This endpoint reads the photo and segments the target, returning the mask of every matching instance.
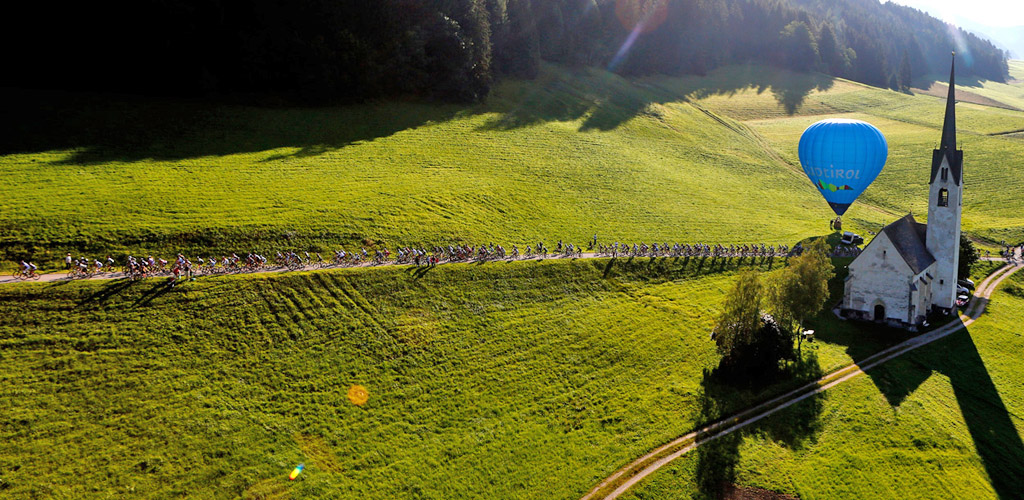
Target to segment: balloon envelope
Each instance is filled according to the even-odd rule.
[[[813,124],[804,131],[799,142],[799,158],[806,174],[837,215],[842,215],[854,201],[877,176],[884,166],[888,151],[886,139],[877,128],[863,121],[847,119],[826,119]]]

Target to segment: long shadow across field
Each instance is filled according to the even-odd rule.
[[[894,408],[898,406],[935,372],[949,377],[961,414],[994,490],[1001,499],[1020,499],[1019,477],[1024,477],[1024,444],[967,328],[908,355],[890,361],[865,372]],[[736,465],[740,457],[739,448],[746,434],[759,434],[791,448],[798,449],[815,440],[821,429],[820,421],[824,392],[744,429],[716,439],[698,448],[698,487],[705,498],[721,498],[729,495],[734,486]],[[736,379],[720,367],[706,373],[702,382],[701,417],[706,421],[715,421],[723,415],[722,405],[740,391],[756,391],[758,386],[737,384]],[[809,356],[791,376],[794,381],[812,380],[822,374],[815,359]]]
[[[194,100],[145,98],[134,96],[11,90],[7,89],[0,97],[0,120],[11,125],[0,137],[0,155],[65,150],[75,151],[61,164],[88,165],[116,161],[130,162],[146,159],[173,160],[254,152],[290,147],[299,150],[266,160],[315,155],[363,141],[384,137],[429,123],[448,120],[462,114],[472,112],[472,108],[457,105],[388,103],[316,108],[243,106]]]
[[[834,80],[824,75],[814,74],[798,74],[762,67],[750,66],[748,71],[730,73],[728,77],[685,80],[673,80],[673,87],[663,87],[647,81],[632,83],[625,79],[607,79],[581,90],[565,80],[556,78],[537,82],[516,101],[516,105],[484,125],[483,129],[494,130],[513,129],[550,121],[571,121],[586,117],[579,130],[611,130],[632,118],[645,112],[650,105],[692,100],[718,95],[732,95],[745,90],[754,90],[758,93],[770,92],[787,113],[793,115],[799,108],[812,90],[826,90],[832,87]],[[595,78],[593,69],[579,69],[576,74],[580,79]]]
[[[935,372],[949,377],[966,424],[994,488],[1000,498],[1020,498],[1020,489],[1014,478],[1024,477],[1024,445],[978,351],[968,329],[964,328],[958,332],[910,354],[887,362],[866,372],[868,376],[893,408],[897,407]],[[862,323],[838,321],[831,313],[824,313],[811,321],[811,328],[817,328],[819,340],[846,346],[848,355],[855,361],[864,359],[884,348],[905,340],[917,334],[877,324],[866,329]],[[836,259],[837,266],[829,303],[834,305],[842,295],[841,285],[846,274],[848,259]],[[947,321],[963,323],[958,317]],[[989,299],[977,298],[986,303]]]
[[[991,485],[1001,499],[1021,498],[1019,478],[1024,477],[1024,444],[979,352],[969,331],[964,329],[910,355],[889,362],[867,372],[870,378],[894,408],[898,406],[926,380],[934,373],[939,373],[949,378],[964,421],[986,470]]]
[[[0,97],[0,120],[13,125],[0,138],[0,155],[54,151],[74,151],[59,164],[90,165],[114,161],[127,162],[149,159],[169,161],[291,148],[297,150],[268,157],[265,161],[315,155],[429,124],[484,112],[498,112],[498,116],[481,127],[486,130],[514,129],[548,121],[564,121],[585,118],[580,130],[610,130],[647,111],[650,104],[685,101],[715,95],[730,95],[748,89],[771,92],[789,114],[795,113],[812,90],[831,88],[833,79],[821,75],[799,74],[756,67],[717,78],[678,80],[663,88],[644,81],[635,82],[591,69],[580,69],[574,73],[546,72],[539,80],[521,86],[523,94],[481,105],[389,103],[310,108],[278,106],[247,106],[195,100],[45,91],[5,90]]]

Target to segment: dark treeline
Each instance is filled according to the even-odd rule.
[[[181,95],[273,95],[306,102],[355,102],[382,97],[471,101],[485,97],[494,81],[502,77],[533,78],[544,60],[569,65],[604,67],[623,74],[702,74],[723,64],[757,62],[799,70],[815,70],[879,86],[906,88],[913,77],[946,71],[952,49],[966,53],[959,70],[962,75],[1002,81],[1008,77],[1006,54],[987,41],[951,27],[919,11],[874,0],[136,0],[132,2],[56,5],[36,2],[18,12],[8,8],[2,39],[7,57],[2,84],[9,86],[102,90]]]

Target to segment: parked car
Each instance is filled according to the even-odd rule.
[[[975,284],[972,280],[968,279],[962,279],[958,280],[958,285],[959,285],[970,290],[974,290],[975,288]]]
[[[970,296],[961,294],[957,298],[956,303],[958,307],[962,307],[968,304],[970,300]]]
[[[841,243],[847,245],[858,245],[863,244],[864,240],[860,235],[845,230],[841,238]]]

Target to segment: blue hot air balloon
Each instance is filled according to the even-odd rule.
[[[799,158],[806,174],[837,215],[841,216],[882,170],[887,158],[887,143],[881,132],[874,126],[863,121],[848,119],[826,119],[813,124],[804,131],[799,142]]]

